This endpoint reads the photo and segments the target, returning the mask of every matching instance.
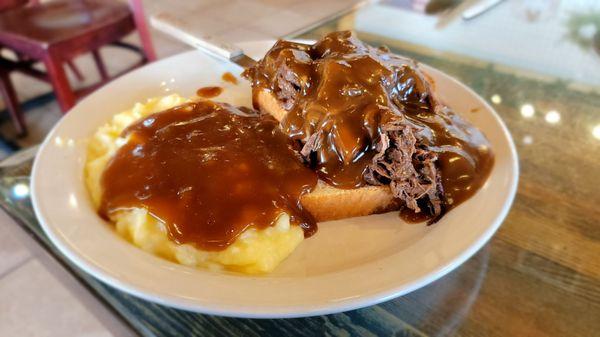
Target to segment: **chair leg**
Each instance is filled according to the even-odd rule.
[[[78,81],[84,81],[84,79],[85,79],[83,75],[76,65],[72,60],[67,60],[66,63],[68,67],[74,74]]]
[[[26,136],[27,132],[26,126],[16,93],[12,84],[9,73],[0,70],[0,90],[6,106],[9,112],[14,125],[17,132],[17,136],[20,137]]]
[[[100,75],[102,80],[102,82],[106,82],[109,78],[106,68],[101,55],[99,49],[97,49],[92,51],[93,58]]]
[[[157,58],[156,54],[152,40],[151,35],[146,19],[142,2],[142,0],[129,0],[129,5],[132,12],[136,28],[140,36],[141,43],[143,48],[145,57],[147,62],[154,62]]]
[[[72,91],[60,59],[51,55],[46,55],[43,60],[45,66],[47,70],[49,78],[53,87],[60,107],[63,113],[66,113],[75,103],[76,97],[73,91]]]

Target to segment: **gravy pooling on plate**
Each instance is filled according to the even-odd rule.
[[[218,96],[223,92],[223,88],[222,87],[214,86],[207,86],[209,87],[204,87],[200,88],[196,91],[196,95],[199,97],[204,98],[213,98]]]
[[[223,81],[228,82],[232,84],[237,85],[238,83],[238,81],[236,77],[230,72],[224,72],[221,77]]]
[[[288,138],[279,130],[277,121],[272,117],[210,101],[201,101],[185,104],[147,117],[126,128],[121,135],[129,139],[117,152],[107,165],[101,178],[102,198],[99,213],[105,217],[114,212],[130,208],[146,208],[152,215],[165,223],[170,238],[178,243],[192,243],[204,250],[222,250],[232,243],[248,227],[264,228],[270,226],[281,212],[289,213],[292,223],[302,226],[306,237],[316,232],[316,224],[310,215],[302,209],[299,199],[300,195],[311,190],[317,182],[317,175],[301,163],[291,149]]]
[[[340,188],[352,189],[368,185],[390,185],[395,197],[403,201],[407,207],[400,214],[409,221],[437,220],[446,211],[467,199],[477,191],[487,179],[493,165],[494,158],[487,140],[481,132],[437,100],[427,80],[414,61],[393,54],[384,48],[373,48],[361,42],[350,31],[331,33],[312,45],[280,40],[256,65],[245,72],[244,76],[251,80],[254,91],[265,90],[273,93],[288,112],[282,122],[282,128],[291,139],[300,143],[305,161],[318,172],[320,178],[331,185]]]

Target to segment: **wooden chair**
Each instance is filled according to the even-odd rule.
[[[99,50],[102,46],[111,45],[127,49],[142,54],[140,61],[128,69],[114,76],[118,76],[149,61],[154,61],[156,57],[144,15],[141,0],[129,0],[128,4],[120,1],[100,0],[60,0],[41,3],[29,0],[0,0],[0,90],[17,131],[21,135],[26,134],[26,127],[15,91],[10,78],[10,72],[18,71],[51,84],[61,109],[65,114],[75,103],[77,98],[86,95],[111,79],[108,74]],[[72,90],[63,67],[65,63],[74,73],[78,79],[83,79],[82,75],[72,61],[76,56],[91,52],[101,78],[99,83],[76,91]],[[127,35],[136,29],[140,35],[142,48],[120,41]],[[14,57],[3,56],[2,48],[14,51]],[[33,66],[40,61],[45,65],[45,72]]]

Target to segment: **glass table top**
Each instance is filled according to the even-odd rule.
[[[490,102],[508,126],[517,146],[521,169],[518,193],[509,215],[491,242],[458,269],[428,286],[405,296],[374,306],[341,314],[289,320],[254,320],[217,317],[184,312],[137,299],[94,280],[64,260],[66,266],[139,334],[145,336],[232,336],[329,335],[344,336],[600,336],[600,141],[600,6],[594,1],[561,1],[503,2],[488,12],[468,21],[461,19],[461,7],[441,15],[429,16],[420,11],[419,1],[389,0],[333,19],[294,37],[314,39],[334,30],[353,29],[367,44],[387,46],[394,51],[435,67],[457,78]],[[26,193],[31,162],[24,153],[23,161],[10,157],[0,170],[1,204],[21,225],[31,232],[60,259],[41,231]]]

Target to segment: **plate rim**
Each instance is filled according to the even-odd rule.
[[[223,306],[219,307],[206,307],[190,300],[186,301],[175,297],[162,294],[155,294],[141,286],[122,281],[104,272],[103,268],[88,261],[69,249],[68,244],[54,232],[44,214],[40,209],[37,193],[38,183],[36,179],[40,170],[39,158],[54,136],[62,121],[55,124],[42,143],[34,161],[31,173],[31,199],[33,208],[42,228],[54,246],[80,269],[109,286],[113,287],[132,295],[154,303],[188,311],[229,317],[248,318],[290,318],[305,317],[337,313],[378,304],[409,293],[439,279],[462,264],[471,257],[487,243],[498,229],[505,219],[515,199],[519,178],[519,162],[515,144],[509,131],[502,119],[488,102],[470,88],[448,74],[426,64],[418,63],[428,71],[434,71],[446,77],[456,85],[478,99],[486,110],[490,112],[495,121],[500,127],[502,135],[507,141],[510,157],[512,174],[508,194],[508,198],[504,200],[500,212],[494,216],[494,220],[478,238],[463,251],[448,262],[430,270],[422,276],[407,283],[403,283],[395,287],[390,287],[372,294],[355,297],[334,302],[323,302],[307,306],[267,306],[263,305],[257,308]],[[198,50],[190,50],[163,59],[158,62],[164,62],[188,53],[198,53]],[[244,45],[272,42],[272,40],[245,42]],[[92,96],[93,93],[77,103],[72,109],[76,108]],[[143,66],[122,77],[145,70]]]

